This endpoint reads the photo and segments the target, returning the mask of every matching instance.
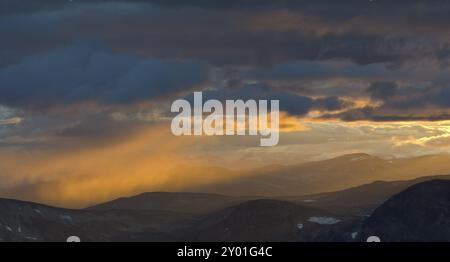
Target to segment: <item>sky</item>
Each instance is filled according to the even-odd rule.
[[[363,152],[383,157],[406,157],[450,152],[450,3],[444,0],[424,1],[345,0],[341,1],[245,0],[210,1],[206,0],[131,0],[127,1],[85,0],[0,0],[0,176],[0,195],[78,206],[144,190],[181,190],[191,183],[207,183],[211,178],[206,175],[191,181],[182,176],[188,172],[186,166],[215,166],[233,169],[258,167],[269,164],[293,164],[358,152]],[[257,137],[174,137],[170,131],[170,104],[176,99],[189,97],[195,91],[203,91],[204,96],[217,99],[279,99],[281,114],[280,144],[270,148],[260,147]]]

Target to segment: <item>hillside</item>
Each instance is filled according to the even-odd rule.
[[[417,184],[396,195],[377,208],[369,219],[364,224],[361,233],[362,238],[372,235],[378,236],[381,240],[386,242],[391,241],[435,242],[450,241],[450,181],[446,180],[433,180]]]

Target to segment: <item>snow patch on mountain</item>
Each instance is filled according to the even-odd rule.
[[[322,225],[332,225],[340,222],[341,220],[331,217],[311,217],[307,220],[310,222],[315,223]]]

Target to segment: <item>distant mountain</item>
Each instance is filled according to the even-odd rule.
[[[378,236],[383,241],[422,241],[426,242],[441,241],[450,241],[450,181],[446,180],[433,180],[417,184],[394,196],[387,201],[375,210],[371,217],[364,223],[360,235],[363,239],[369,236],[374,235]]]
[[[342,234],[340,229],[341,225],[348,227],[355,226],[349,218],[335,215],[329,212],[299,205],[283,201],[265,199],[261,200],[248,201],[243,203],[211,214],[200,220],[192,227],[187,230],[179,232],[179,240],[188,241],[295,241],[344,241],[346,237],[350,240],[351,234],[347,233]],[[351,228],[346,230],[351,232]]]
[[[88,208],[88,210],[159,210],[193,214],[204,214],[231,206],[247,200],[256,199],[258,197],[235,197],[216,194],[194,193],[186,193],[176,192],[172,193],[166,192],[149,192],[126,198],[121,198]]]
[[[264,196],[268,197],[313,194],[342,190],[381,180],[387,181],[408,180],[426,176],[430,176],[450,173],[450,155],[434,155],[401,159],[384,159],[366,154],[358,153],[338,157],[322,161],[311,162],[292,166],[271,166],[267,169],[260,168],[249,171],[242,175],[206,186],[192,187],[189,191],[216,193],[228,195],[249,196]]]
[[[377,181],[367,184],[339,191],[302,196],[285,197],[279,198],[283,200],[300,203],[304,205],[315,207],[335,212],[353,214],[367,215],[371,214],[373,210],[389,198],[411,186],[422,182],[437,179],[446,179],[450,180],[450,175],[441,175],[439,176],[433,176],[423,177],[411,180],[391,181]]]

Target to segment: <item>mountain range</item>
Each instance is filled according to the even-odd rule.
[[[128,197],[121,198],[82,209],[70,209],[58,208],[31,202],[7,199],[0,199],[0,241],[65,241],[68,236],[77,235],[84,241],[336,241],[363,241],[368,235],[379,235],[383,240],[392,241],[448,240],[449,218],[448,209],[449,183],[450,175],[436,175],[407,180],[389,181],[376,181],[332,192],[299,195],[255,196],[231,196],[207,193],[165,192],[150,192]],[[321,170],[342,167],[342,162],[355,163],[365,166],[358,161],[383,163],[391,160],[382,160],[364,155],[353,155],[325,161],[328,165]],[[310,170],[320,170],[317,164],[308,164]],[[442,234],[435,234],[439,228]],[[429,161],[428,157],[420,161]]]
[[[279,166],[273,165],[245,171],[240,175],[236,175],[231,179],[217,178],[218,182],[190,188],[190,192],[203,192],[239,196],[264,196],[273,197],[314,194],[342,190],[378,181],[388,181],[409,180],[427,176],[450,174],[450,155],[431,155],[409,158],[396,158],[386,159],[362,153],[356,153],[325,160],[286,166]],[[218,172],[217,176],[224,174],[230,175],[230,172]],[[213,172],[210,176],[216,176]]]

